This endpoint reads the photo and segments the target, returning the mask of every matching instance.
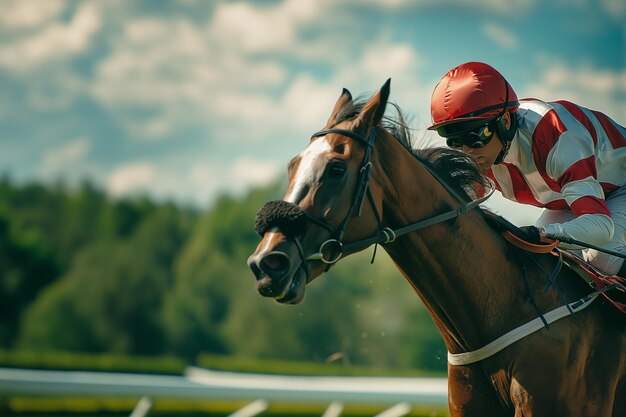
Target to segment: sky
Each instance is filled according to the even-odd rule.
[[[437,135],[427,131],[431,91],[446,71],[466,61],[484,61],[504,74],[519,96],[548,100],[567,99],[607,114],[626,125],[626,2],[622,0],[280,0],[268,1],[134,0],[0,0],[0,173],[16,182],[63,182],[71,186],[89,180],[116,197],[140,194],[208,209],[221,193],[240,195],[251,187],[262,186],[286,175],[286,163],[307,145],[309,136],[323,126],[344,86],[356,96],[376,92],[388,77],[392,79],[390,101],[397,103],[411,120],[415,136],[438,143]],[[495,199],[487,205],[519,224],[532,222],[540,211]]]

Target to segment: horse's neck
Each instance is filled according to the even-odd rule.
[[[450,232],[450,226],[436,225],[425,231],[417,232],[406,238],[399,240],[387,248],[388,253],[418,294],[430,312],[440,330],[449,350],[455,352],[464,351],[480,347],[501,334],[500,317],[509,309],[515,309],[516,294],[524,294],[524,289],[518,286],[512,287],[509,278],[519,272],[497,248],[489,248],[484,236],[480,234],[472,236],[459,230],[454,234]],[[471,214],[459,222],[462,230],[470,220]]]
[[[501,331],[503,310],[516,307],[517,293],[524,290],[522,278],[512,285],[511,275],[520,274],[519,265],[512,264],[506,253],[506,246],[474,211],[452,220],[410,234],[387,246],[386,250],[423,301],[440,330],[448,349],[455,352],[478,348],[499,335]],[[389,182],[396,190],[384,201],[384,221],[391,227],[399,227],[411,222],[438,214],[447,206],[451,208],[460,206],[426,170],[422,165],[411,156],[398,151],[394,156],[393,169],[385,172]],[[412,172],[414,180],[407,179],[407,172]]]

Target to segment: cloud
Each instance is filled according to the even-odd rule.
[[[467,0],[387,0],[383,1],[377,0],[348,0],[341,3],[361,6],[364,4],[379,9],[421,9],[434,6],[448,8],[446,9],[465,7],[475,10],[480,8],[486,10],[490,13],[495,13],[499,15],[505,15],[509,16],[527,12],[535,6],[537,0],[520,0],[512,2],[508,2],[500,0],[475,0],[471,1]],[[617,0],[605,0],[608,1],[619,1]]]
[[[330,79],[319,79],[305,73],[294,76],[289,82],[281,95],[276,96],[263,91],[256,93],[231,89],[216,93],[213,98],[216,112],[222,121],[233,121],[218,128],[216,137],[219,141],[258,143],[274,139],[278,136],[294,135],[300,138],[306,138],[324,125],[343,87],[348,88],[355,96],[375,91],[382,86],[387,78],[393,77],[392,85],[397,85],[398,89],[392,88],[392,101],[399,103],[406,103],[406,108],[424,115],[428,115],[430,87],[421,84],[418,74],[421,63],[421,59],[409,44],[398,44],[385,40],[373,40],[368,46],[355,53],[354,61],[350,66],[338,66]]]
[[[80,137],[58,148],[47,151],[44,155],[43,160],[43,171],[48,175],[54,175],[75,165],[82,163],[90,150],[92,145],[90,138],[86,137]]]
[[[232,184],[240,189],[245,189],[251,186],[266,185],[275,179],[278,172],[278,166],[275,162],[264,160],[256,160],[249,157],[243,157],[235,160],[232,166],[231,173],[232,178],[231,180]]]
[[[607,15],[611,17],[615,20],[623,24],[623,20],[626,15],[626,3],[622,0],[602,0],[600,3],[604,9],[607,13]]]
[[[213,200],[217,194],[226,193],[233,195],[238,195],[247,190],[252,186],[262,186],[270,183],[276,179],[279,165],[276,161],[266,160],[248,156],[243,156],[229,162],[213,159],[191,163],[187,169],[179,170],[178,174],[172,173],[177,179],[178,187],[183,187],[186,196],[193,196],[192,201],[200,205],[205,205]]]
[[[65,4],[63,0],[4,0],[2,4],[2,13],[0,13],[0,27],[7,29],[24,29],[36,27],[58,16],[64,8]]]
[[[338,98],[341,92],[340,88],[333,85],[341,85],[333,80],[329,82],[320,81],[312,77],[305,75],[301,75],[290,84],[288,89],[280,99],[278,105],[278,109],[281,114],[278,122],[283,123],[288,120],[292,127],[310,133],[322,127],[326,123],[336,99]]]
[[[290,2],[282,3],[276,7],[261,8],[245,3],[238,2],[236,3],[222,3],[217,7],[210,29],[212,37],[219,40],[221,44],[230,43],[237,45],[243,50],[249,52],[263,52],[281,50],[294,41],[297,28],[296,15],[292,12],[298,9],[284,6]]]
[[[516,49],[519,43],[517,36],[510,31],[501,26],[491,22],[484,24],[482,29],[483,33],[492,41],[505,49]]]
[[[208,125],[211,119],[229,115],[246,118],[246,111],[238,109],[240,100],[254,100],[259,96],[262,100],[271,94],[271,90],[283,84],[287,78],[286,68],[274,59],[260,60],[251,58],[236,45],[221,45],[219,39],[212,38],[202,26],[181,18],[169,19],[152,18],[132,20],[125,23],[122,32],[112,40],[112,52],[97,64],[91,91],[92,96],[109,110],[133,138],[158,139],[170,135],[184,127]]]
[[[412,45],[394,42],[383,35],[378,39],[374,40],[366,47],[362,49],[360,54],[356,57],[353,65],[345,66],[338,70],[332,81],[336,85],[344,85],[348,83],[353,94],[372,93],[379,89],[387,78],[392,78],[390,101],[397,103],[408,117],[417,118],[416,122],[421,129],[430,123],[430,98],[433,88],[430,81],[422,79],[422,71],[424,64],[424,59]],[[327,107],[326,112],[331,110]]]
[[[154,139],[170,135],[182,126],[192,125],[202,119],[202,113],[208,113],[212,88],[220,83],[220,72],[218,66],[213,64],[220,58],[211,56],[210,47],[201,30],[188,21],[178,18],[170,20],[151,18],[131,20],[123,24],[121,33],[113,35],[111,41],[111,52],[95,65],[95,76],[88,92],[96,101],[105,107],[127,132],[129,136],[139,139]]]
[[[357,66],[371,76],[382,79],[390,74],[401,74],[416,71],[419,65],[419,59],[416,54],[415,50],[410,44],[400,44],[389,42],[381,42],[365,49],[361,61],[361,65]]]
[[[348,80],[355,81],[355,89],[376,88],[392,74],[416,73],[419,61],[411,45],[378,40],[379,34],[367,46],[365,54],[358,38],[341,36],[322,27],[315,39],[303,41],[300,33],[320,24],[320,16],[342,7],[327,0],[303,3],[299,1],[288,0],[269,6],[238,2],[218,3],[206,26],[183,18],[142,18],[127,21],[111,43],[111,53],[97,64],[91,90],[92,96],[105,107],[133,138],[150,140],[168,137],[187,127],[209,129],[214,140],[257,142],[273,132],[284,129],[286,114],[294,129],[311,130],[318,126],[322,117],[327,117],[327,104],[336,98],[338,88]],[[319,80],[309,71],[289,72],[290,61],[313,64],[323,62],[333,78]],[[349,13],[342,20],[343,26],[357,24]]]
[[[91,91],[93,97],[110,111],[132,137],[150,139],[165,137],[185,127],[194,126],[205,128],[210,124],[212,131],[230,121],[241,126],[225,126],[240,131],[243,123],[272,126],[260,129],[268,132],[284,121],[285,115],[297,111],[296,121],[302,121],[302,112],[311,110],[311,106],[303,108],[292,100],[294,89],[306,89],[310,96],[321,97],[315,89],[321,87],[322,92],[329,91],[305,74],[290,79],[284,60],[292,54],[299,55],[304,48],[295,41],[298,25],[311,20],[318,13],[314,2],[303,8],[300,2],[287,1],[273,7],[264,7],[241,3],[223,3],[218,6],[206,30],[202,26],[183,19],[140,19],[126,22],[123,30],[112,43],[112,52],[97,65]],[[320,48],[315,48],[311,59],[326,59],[333,39],[326,38]],[[278,32],[280,40],[264,38],[253,29],[257,21],[275,36]],[[268,50],[273,48],[281,52],[280,56],[262,58],[247,50]],[[261,132],[254,130],[253,134],[229,134],[244,141],[258,137]],[[224,136],[218,133],[215,137],[219,139]],[[280,15],[280,21],[272,20]],[[282,97],[275,94],[284,92]]]
[[[134,162],[122,166],[113,171],[108,178],[107,187],[108,192],[112,195],[118,197],[139,192],[158,191],[160,182],[159,180],[158,169],[154,164],[147,162]]]
[[[202,87],[216,77],[214,72],[205,60],[207,55],[203,39],[195,28],[188,22],[181,20],[166,21],[158,19],[130,21],[126,24],[122,33],[112,41],[112,52],[97,64],[95,84],[93,88],[93,95],[105,105],[126,104],[144,106],[156,103],[181,102],[194,102],[201,99]],[[198,70],[204,66],[205,71]]]
[[[101,26],[101,22],[96,4],[92,2],[81,3],[69,22],[65,24],[57,22],[45,25],[33,34],[29,33],[23,36],[19,36],[17,40],[5,42],[0,50],[0,66],[17,73],[34,69],[45,69],[42,67],[52,61],[62,60],[68,56],[79,54],[87,49],[92,38]]]
[[[524,87],[523,94],[527,97],[534,97],[549,101],[564,99],[572,101],[582,106],[601,111],[623,124],[626,119],[626,105],[623,100],[626,95],[626,69],[618,70],[600,69],[587,64],[574,65],[541,57],[538,60],[543,70],[536,76],[536,81]]]
[[[275,161],[259,159],[249,156],[244,156],[236,159],[232,162],[227,162],[217,159],[176,161],[172,159],[158,162],[143,160],[133,161],[122,165],[111,171],[106,177],[106,188],[108,193],[113,196],[118,197],[140,194],[148,194],[159,199],[184,201],[203,206],[212,201],[218,193],[228,193],[237,195],[253,186],[265,185],[275,180],[280,164]]]

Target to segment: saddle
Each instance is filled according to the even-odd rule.
[[[549,244],[537,244],[525,241],[523,237],[524,233],[516,226],[497,214],[483,210],[484,217],[488,224],[501,233],[508,242],[521,249],[529,252],[538,253],[551,253],[552,255],[561,257],[564,265],[573,271],[585,281],[593,291],[602,291],[601,294],[606,300],[611,305],[620,312],[626,314],[626,278],[612,275],[607,275],[592,265],[576,254],[570,251],[561,249],[556,247],[559,242],[553,242]]]

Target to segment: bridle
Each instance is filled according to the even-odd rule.
[[[488,199],[496,189],[492,187],[491,191],[479,199],[468,202],[457,208],[407,225],[396,229],[382,226],[382,220],[374,201],[369,185],[372,164],[371,155],[376,135],[376,128],[372,127],[367,138],[355,132],[342,129],[328,129],[319,131],[311,135],[311,139],[333,133],[352,138],[361,143],[366,148],[360,167],[351,205],[343,220],[336,228],[323,219],[313,216],[294,204],[282,201],[268,203],[277,203],[299,212],[301,221],[309,221],[327,230],[330,234],[331,238],[323,242],[316,253],[306,256],[297,236],[292,236],[304,265],[306,265],[306,261],[320,261],[327,264],[327,270],[335,263],[340,260],[344,253],[361,250],[375,244],[384,244],[393,242],[399,237],[420,229],[455,218],[476,207]],[[379,233],[370,237],[347,243],[343,242],[346,226],[356,210],[357,216],[361,215],[363,205],[366,195],[370,203],[378,224]],[[427,164],[422,164],[428,171],[449,193],[460,201],[465,201],[455,190],[438,176]],[[264,230],[260,230],[257,224],[257,230],[261,235],[273,224],[266,224]],[[263,211],[265,207],[258,212]]]
[[[336,229],[324,220],[307,214],[308,219],[324,228],[330,232],[331,238],[322,243],[317,253],[309,256],[303,259],[308,261],[313,260],[318,260],[329,265],[336,263],[342,256],[344,244],[342,242],[346,227],[353,213],[357,210],[357,216],[361,215],[366,194],[369,200],[380,229],[381,229],[382,222],[371,193],[369,182],[372,164],[371,159],[371,154],[376,136],[376,132],[375,128],[371,128],[367,139],[358,133],[342,129],[330,129],[318,131],[311,136],[311,139],[333,133],[349,137],[358,141],[365,147],[365,152],[360,167],[351,205],[343,220]],[[336,253],[336,255],[328,259],[324,257],[325,249],[331,247],[330,254]]]

